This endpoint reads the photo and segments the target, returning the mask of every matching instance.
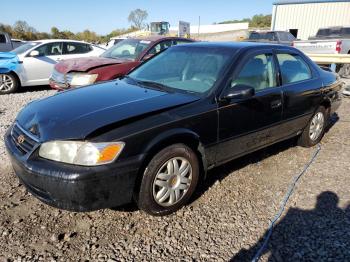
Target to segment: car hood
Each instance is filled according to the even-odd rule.
[[[76,71],[77,72],[85,72],[91,70],[91,69],[103,66],[110,65],[125,63],[127,61],[117,59],[98,57],[86,57],[84,58],[80,58],[63,60],[55,66],[55,69],[59,72],[63,73],[63,74]]]
[[[7,73],[16,70],[16,69],[19,64],[19,60],[16,54],[15,53],[7,52],[0,52],[0,73]]]
[[[35,130],[34,134],[36,134],[41,142],[54,140],[75,139],[84,139],[97,130],[112,125],[122,125],[122,120],[128,120],[132,121],[134,118],[152,114],[196,101],[199,97],[180,93],[170,93],[146,88],[136,85],[131,84],[131,80],[124,79],[71,90],[40,100],[35,101],[27,105],[19,114],[16,120],[18,124],[27,130]]]

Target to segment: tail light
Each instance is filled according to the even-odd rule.
[[[337,41],[336,46],[336,52],[339,53],[341,52],[341,49],[342,41]]]

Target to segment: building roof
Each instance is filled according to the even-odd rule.
[[[273,5],[282,5],[295,4],[299,4],[316,3],[326,3],[343,2],[350,2],[350,0],[278,0],[274,2]]]

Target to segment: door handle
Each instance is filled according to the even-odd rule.
[[[276,109],[282,106],[282,101],[280,100],[275,100],[271,102],[271,107],[272,109]]]

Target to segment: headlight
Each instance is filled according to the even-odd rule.
[[[95,82],[98,76],[98,74],[87,74],[73,73],[68,76],[69,77],[71,77],[70,84],[72,86],[82,86],[92,84]]]
[[[48,142],[41,145],[39,151],[39,156],[51,160],[70,164],[86,166],[94,166],[106,164],[113,162],[119,156],[123,149],[125,144],[123,142],[101,143],[96,143],[73,141],[51,141],[53,142]]]

